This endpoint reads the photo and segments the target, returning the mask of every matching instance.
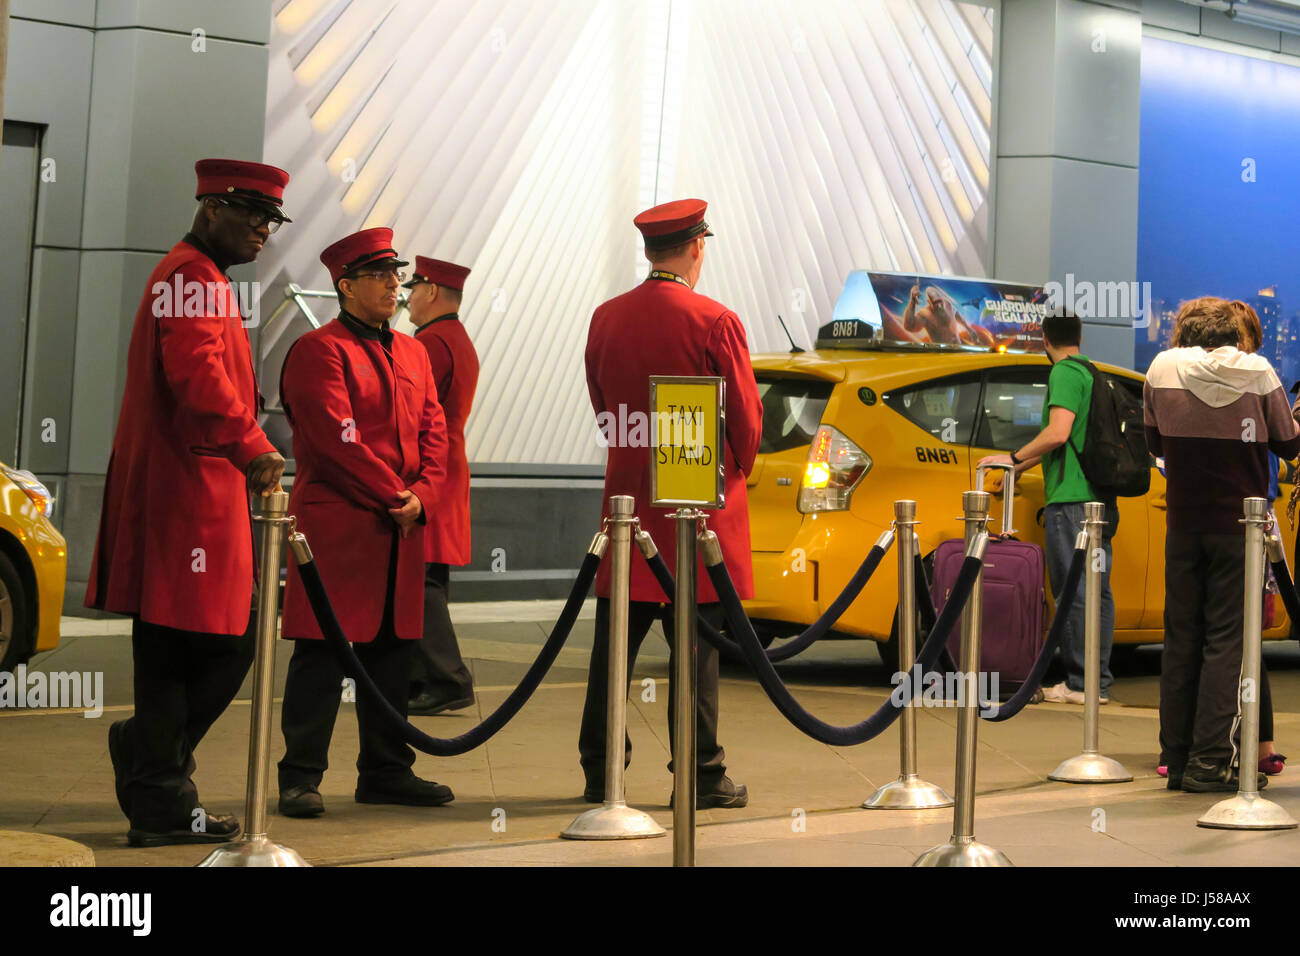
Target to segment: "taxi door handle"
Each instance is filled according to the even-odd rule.
[[[1153,497],[1150,501],[1150,506],[1155,509],[1163,511],[1167,511],[1167,500],[1166,495],[1162,494],[1157,497]]]

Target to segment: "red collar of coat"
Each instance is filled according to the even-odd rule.
[[[421,332],[437,323],[448,320],[458,320],[459,316],[457,312],[451,312],[435,317],[425,324],[418,327],[415,333],[417,336]]]

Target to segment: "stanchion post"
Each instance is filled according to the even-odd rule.
[[[1259,497],[1244,498],[1245,552],[1243,642],[1243,658],[1239,691],[1242,716],[1239,753],[1239,789],[1237,794],[1216,804],[1197,821],[1197,825],[1206,828],[1264,830],[1297,828],[1297,822],[1280,805],[1259,796],[1256,765],[1259,741],[1259,693],[1262,635],[1262,597],[1264,582],[1265,537],[1271,523],[1266,499]]]
[[[579,815],[560,835],[565,838],[587,840],[618,840],[663,836],[666,832],[651,816],[626,804],[624,786],[626,722],[626,704],[628,689],[628,637],[632,528],[637,523],[634,514],[635,502],[631,496],[611,496],[609,512],[611,578],[606,715],[606,747],[605,792],[603,805]]]
[[[672,679],[675,705],[673,715],[673,866],[690,867],[695,866],[695,841],[697,774],[696,704],[698,692],[697,679],[697,526],[706,514],[701,510],[681,508],[668,516],[676,519],[676,540],[673,650],[674,664]]]
[[[912,500],[894,501],[894,529],[881,537],[877,544],[888,547],[888,537],[896,537],[898,569],[898,667],[905,680],[912,680],[915,659],[917,614],[915,583],[915,558],[920,548],[914,531],[916,524],[916,502]],[[897,779],[877,789],[862,805],[868,809],[931,809],[953,806],[953,799],[940,787],[920,779],[917,766],[916,703],[918,695],[913,694],[900,716],[900,773]]]
[[[958,716],[954,831],[949,841],[923,852],[913,866],[938,867],[1011,866],[1010,860],[999,850],[974,840],[974,808],[976,773],[976,750],[980,703],[978,695],[982,620],[982,590],[983,576],[981,570],[962,615],[962,638],[958,677],[968,689]],[[967,556],[983,558],[988,541],[987,529],[990,494],[980,491],[963,492],[963,515]]]
[[[1120,762],[1101,754],[1099,748],[1100,682],[1100,608],[1104,553],[1102,546],[1105,506],[1102,502],[1087,502],[1084,506],[1085,515],[1076,545],[1082,544],[1086,547],[1085,596],[1085,667],[1084,744],[1082,753],[1063,761],[1047,778],[1059,782],[1087,784],[1128,782],[1134,778]],[[1057,604],[1056,614],[1069,613],[1070,609]]]
[[[256,638],[244,828],[240,838],[217,848],[198,865],[204,867],[301,867],[309,865],[293,849],[273,843],[267,836],[267,794],[270,770],[270,743],[279,586],[285,536],[292,519],[287,516],[289,494],[279,489],[266,496],[259,496],[261,510],[252,519],[262,525],[256,628]]]

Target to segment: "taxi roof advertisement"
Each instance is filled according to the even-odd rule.
[[[818,330],[817,348],[905,347],[935,349],[970,349],[1010,352],[1043,352],[1040,327],[1048,306],[1048,295],[1041,286],[979,278],[855,270],[850,273],[833,311],[832,320]]]

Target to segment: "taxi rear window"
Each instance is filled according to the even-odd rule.
[[[821,421],[822,415],[833,388],[833,383],[818,380],[791,378],[766,378],[759,376],[757,383],[763,407],[763,423],[759,449],[759,453],[773,453],[810,445]]]
[[[969,444],[974,425],[978,417],[981,386],[980,373],[966,373],[932,380],[887,393],[882,397],[885,404],[944,443],[962,445]]]

